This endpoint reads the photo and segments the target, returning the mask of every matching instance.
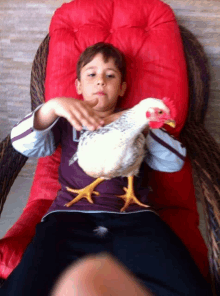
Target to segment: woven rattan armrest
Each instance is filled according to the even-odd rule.
[[[24,156],[15,150],[11,144],[10,135],[8,135],[0,144],[0,214],[2,213],[3,207],[11,187],[20,171],[26,162],[28,158]],[[32,65],[31,78],[31,86],[30,90],[31,96],[31,107],[32,111],[39,105],[44,102],[44,85],[46,69],[47,58],[48,54],[49,42],[49,35],[47,35],[39,47],[36,54]]]
[[[209,134],[204,125],[205,117],[207,110],[209,95],[209,84],[210,80],[208,60],[201,45],[192,33],[188,30],[181,26],[180,27],[181,34],[183,42],[188,71],[190,103],[187,120],[180,136],[183,143],[186,146],[188,155],[191,161],[193,168],[193,173],[196,174],[199,180],[203,195],[202,194],[201,200],[205,215],[207,229],[208,239],[209,256],[210,274],[212,279],[213,285],[216,289],[216,294],[213,295],[219,295],[220,291],[220,147],[211,135]]]
[[[6,199],[11,187],[20,171],[25,164],[28,158],[24,156],[15,150],[11,144],[10,135],[8,135],[0,144],[0,215],[1,213]]]

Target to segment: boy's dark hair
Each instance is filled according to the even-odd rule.
[[[80,79],[80,72],[82,68],[83,67],[91,61],[98,53],[102,54],[104,58],[104,62],[108,62],[109,58],[113,58],[115,63],[116,68],[117,67],[121,74],[121,83],[125,81],[126,79],[126,62],[124,54],[118,49],[112,45],[113,44],[103,42],[99,42],[87,48],[86,49],[81,55],[77,63],[77,77],[79,81]]]

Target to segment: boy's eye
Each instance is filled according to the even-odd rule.
[[[113,78],[116,76],[113,74],[106,74],[107,78]],[[97,74],[93,73],[91,73],[86,76],[90,77],[93,77]]]

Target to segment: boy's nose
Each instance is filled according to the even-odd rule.
[[[105,81],[103,77],[99,77],[97,80],[97,84],[99,85],[103,85],[101,86],[105,85]]]
[[[103,86],[105,84],[104,81],[98,81],[97,83],[98,85],[102,85]]]

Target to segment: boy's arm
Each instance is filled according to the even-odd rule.
[[[60,137],[60,133],[59,128],[57,128],[56,124],[60,117],[58,117],[53,121],[51,125],[47,126],[47,128],[43,130],[37,130],[34,125],[36,114],[44,105],[44,104],[38,106],[35,110],[26,116],[17,124],[13,128],[11,132],[11,138],[12,146],[19,152],[24,155],[28,157],[42,157],[50,155],[54,152],[59,142]]]
[[[88,129],[93,130],[105,123],[94,113],[92,107],[97,104],[97,100],[90,102],[85,102],[72,98],[61,97],[52,99],[38,107],[35,111],[29,114],[12,129],[11,134],[11,139],[13,147],[22,154],[28,157],[42,157],[50,155],[54,152],[59,141],[61,132],[60,131],[56,124],[60,116],[61,117],[66,118],[70,123],[74,127],[78,130],[81,130],[84,124]]]
[[[82,126],[86,126],[90,130],[94,130],[100,127],[104,122],[102,119],[97,116],[92,108],[98,103],[97,99],[86,102],[77,99],[65,97],[59,97],[50,100],[44,104],[42,108],[36,113],[36,119],[35,117],[34,127],[39,130],[45,129],[51,125],[58,117],[62,117],[66,119],[76,130],[81,130]]]
[[[186,156],[186,149],[179,141],[162,129],[156,129],[154,130],[150,130],[146,139],[147,149],[147,154],[145,160],[149,166],[153,169],[158,171],[171,172],[175,172],[181,170],[184,164]]]

